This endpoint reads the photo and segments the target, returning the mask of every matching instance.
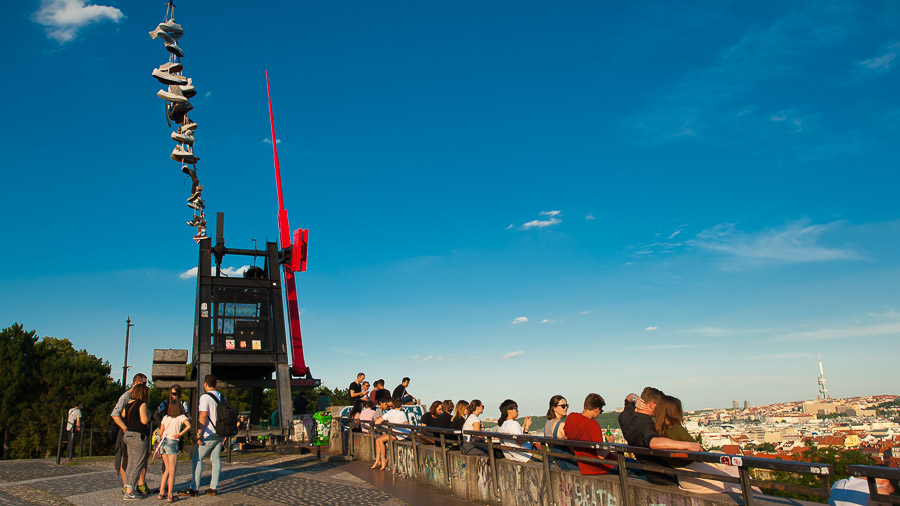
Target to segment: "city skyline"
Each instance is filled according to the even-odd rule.
[[[225,243],[245,249],[277,237],[275,189],[264,72],[269,71],[285,202],[292,227],[309,229],[309,264],[297,282],[306,357],[313,374],[331,387],[346,388],[360,370],[392,387],[409,375],[412,394],[425,400],[481,398],[490,417],[504,398],[515,398],[525,414],[542,414],[551,395],[561,393],[576,407],[588,392],[600,393],[612,409],[629,393],[651,384],[682,399],[686,409],[815,397],[820,352],[832,397],[887,393],[900,379],[892,358],[900,347],[900,212],[896,200],[900,112],[900,7],[891,2],[767,2],[752,5],[700,5],[581,3],[555,7],[538,2],[451,5],[279,2],[258,9],[227,0],[212,9],[198,2],[179,2],[176,19],[184,28],[185,73],[194,79],[197,164],[212,234],[217,210],[226,213]],[[169,154],[173,148],[152,70],[167,58],[161,44],[147,35],[162,19],[164,6],[105,0],[43,0],[12,5],[11,38],[3,53],[30,82],[25,99],[9,101],[2,139],[7,194],[1,203],[4,271],[0,275],[0,325],[18,322],[40,334],[64,338],[111,363],[113,378],[121,379],[126,316],[134,322],[128,363],[149,374],[153,348],[191,348],[197,251],[186,200],[191,186]],[[23,88],[8,80],[2,85],[10,98],[23,96]],[[233,25],[252,32],[250,39],[226,34]],[[246,265],[225,260],[228,272],[237,276]]]

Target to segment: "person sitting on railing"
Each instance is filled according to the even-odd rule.
[[[361,431],[365,433],[369,433],[370,431],[371,424],[365,423],[366,422],[374,422],[375,418],[375,413],[374,406],[371,401],[365,399],[362,403],[362,410],[359,414],[358,418],[360,422]]]
[[[369,400],[376,406],[385,401],[390,399],[390,393],[385,387],[385,379],[377,379],[374,384],[374,388],[369,395]]]
[[[457,402],[454,414],[451,420],[450,428],[457,430],[462,430],[466,422],[468,414],[467,412],[469,403],[465,400],[461,400]]]
[[[645,387],[640,396],[632,393],[626,396],[624,409],[618,416],[618,422],[625,438],[629,445],[649,448],[656,450],[671,450],[702,451],[701,446],[694,442],[677,441],[660,435],[655,428],[655,421],[653,417],[656,407],[664,395],[661,391],[652,387]],[[669,486],[678,486],[678,481],[676,477],[647,471],[645,475],[650,483]],[[636,454],[637,460],[641,463],[671,468],[664,458]],[[635,406],[640,399],[640,404]]]
[[[566,439],[565,426],[565,421],[567,416],[568,402],[562,395],[555,395],[549,399],[549,406],[547,414],[547,422],[544,427],[544,436],[559,439]],[[579,469],[576,461],[557,457],[551,457],[550,461],[555,462],[559,469],[573,471]],[[550,451],[559,453],[574,454],[569,447],[557,445],[550,445]]]
[[[498,423],[499,427],[498,432],[508,434],[513,434],[517,435],[526,434],[532,422],[531,416],[526,416],[521,426],[517,420],[518,412],[517,403],[511,399],[505,399],[499,408],[501,413]],[[532,454],[527,452],[522,452],[503,449],[503,456],[508,459],[519,462],[526,462],[532,459]],[[511,439],[501,439],[500,443],[506,447],[511,446],[534,451],[535,447],[531,442],[518,443]]]
[[[389,428],[388,432],[378,437],[375,442],[375,462],[371,468],[373,469],[381,464],[380,470],[384,470],[387,464],[386,451],[386,446],[390,440],[397,440],[399,436],[395,436],[391,433],[400,433],[399,439],[405,439],[410,429],[401,428],[395,429]],[[375,420],[375,425],[380,425],[387,421],[390,424],[399,424],[408,425],[408,420],[406,414],[402,409],[403,403],[400,399],[394,399],[386,403],[391,409]]]
[[[602,411],[606,401],[599,394],[589,393],[585,398],[582,412],[569,414],[566,418],[565,425],[565,438],[573,440],[604,443],[604,432],[596,420]],[[611,465],[599,463],[578,461],[577,465],[582,475],[591,475],[606,474],[615,470]],[[591,448],[576,447],[572,447],[576,456],[607,459],[613,460],[617,457],[612,453],[605,450],[598,450]]]
[[[696,441],[682,425],[683,417],[682,403],[679,399],[669,395],[664,395],[656,405],[655,414],[656,423],[655,428],[657,432],[672,440],[695,443]],[[680,489],[696,494],[715,493],[741,493],[741,487],[737,484],[684,476],[677,476]],[[665,459],[670,466],[711,474],[715,474],[739,478],[738,468],[734,466],[693,461],[685,459]]]

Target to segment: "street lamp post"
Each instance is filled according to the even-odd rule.
[[[128,357],[129,338],[130,334],[130,328],[135,325],[131,322],[129,315],[126,322],[126,332],[125,355],[123,369],[123,379],[122,384],[124,388],[127,384]]]

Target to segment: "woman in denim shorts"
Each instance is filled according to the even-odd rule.
[[[161,444],[161,451],[165,468],[160,482],[159,499],[168,498],[166,502],[175,502],[177,497],[173,491],[179,448],[179,439],[191,428],[191,424],[183,412],[180,399],[171,391],[166,414],[161,423],[160,434],[164,438]],[[165,493],[168,484],[168,493],[167,497]]]

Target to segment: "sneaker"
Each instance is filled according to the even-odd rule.
[[[201,217],[196,215],[194,215],[192,219],[192,220],[186,222],[187,225],[192,226],[197,226],[201,221]]]
[[[188,202],[192,202],[197,200],[201,198],[201,195],[203,187],[202,185],[198,185],[194,190],[192,194],[187,200]]]
[[[134,500],[138,500],[138,497],[133,493],[127,493],[123,495],[123,500],[127,501]]]
[[[188,102],[181,104],[172,104],[167,110],[167,115],[170,120],[178,124],[183,124],[187,118],[187,112],[193,109],[192,103]]]
[[[205,208],[205,204],[203,200],[202,199],[198,199],[197,201],[187,203],[188,207],[189,207],[196,210],[201,210]]]
[[[183,30],[182,26],[174,22],[174,20],[170,20],[159,24],[157,28],[164,31],[169,33],[172,37],[176,39],[183,35]]]
[[[157,27],[157,28],[149,32],[151,39],[159,38],[168,43],[174,42],[174,40],[168,33],[161,29],[162,28]]]
[[[186,489],[188,490],[183,490],[178,492],[179,497],[180,496],[196,496],[198,495],[198,491],[194,489]]]
[[[184,133],[190,131],[196,130],[198,126],[195,122],[186,119],[184,125],[179,128],[179,133]]]
[[[174,85],[170,85],[168,91],[164,90],[160,90],[157,92],[157,96],[163,99],[174,103],[183,104],[187,102],[188,98],[183,95],[179,86]]]
[[[156,78],[160,83],[168,85],[182,85],[186,84],[188,78],[181,75],[171,74],[168,72],[159,68],[157,68],[152,71],[152,76]]]
[[[191,145],[194,143],[194,137],[189,133],[183,134],[176,132],[172,132],[170,136],[172,140],[174,140],[180,143]]]
[[[197,92],[192,84],[192,79],[188,78],[186,85],[180,86],[181,91],[184,96],[190,98],[196,96]]]
[[[205,495],[216,496],[217,494],[217,490],[215,489],[207,489],[205,493]]]
[[[195,171],[188,166],[183,164],[182,168],[182,172],[189,176],[195,175]]]
[[[206,239],[206,235],[204,234],[196,234],[193,238],[195,242],[199,244],[202,241],[200,240]]]
[[[177,145],[172,151],[171,158],[176,161],[192,164],[200,159],[193,154],[191,148],[187,146],[183,145]]]
[[[149,494],[150,492],[146,484],[142,484],[137,487],[138,492],[140,492],[142,494]]]
[[[179,62],[169,62],[160,66],[159,69],[166,72],[173,73],[180,73],[183,69],[183,65]],[[190,82],[190,78],[188,78],[188,82]]]
[[[184,57],[183,51],[178,47],[177,42],[173,41],[174,42],[166,42],[165,45],[166,50],[180,58]]]

